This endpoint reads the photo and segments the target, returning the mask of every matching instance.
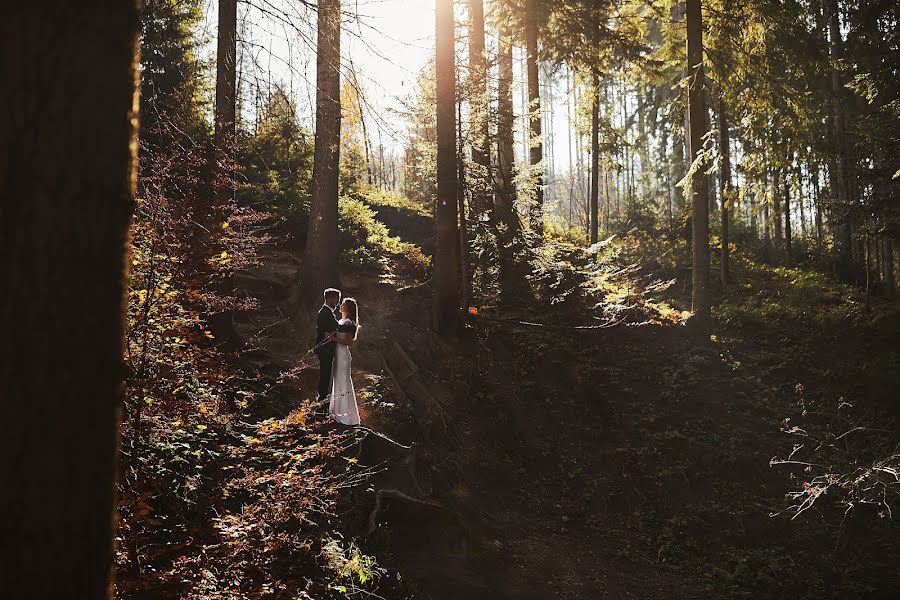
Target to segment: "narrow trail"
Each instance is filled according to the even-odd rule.
[[[344,529],[362,539],[363,547],[416,586],[421,597],[442,600],[497,598],[513,600],[632,598],[639,599],[703,598],[740,592],[747,563],[778,584],[782,594],[799,593],[805,585],[802,575],[768,563],[781,559],[769,549],[803,546],[790,523],[769,517],[785,491],[785,477],[768,466],[769,457],[781,442],[777,427],[790,405],[772,401],[772,389],[753,375],[752,359],[713,343],[698,343],[680,327],[659,325],[621,326],[601,330],[545,332],[475,317],[461,340],[448,345],[428,331],[428,289],[387,278],[376,272],[355,272],[342,279],[343,292],[360,300],[362,331],[352,356],[363,423],[403,445],[361,431],[356,457],[379,472],[354,493]],[[235,331],[252,349],[245,358],[270,373],[290,369],[303,354],[314,336],[312,319],[297,313],[293,291],[300,260],[282,244],[264,250],[261,267],[239,276],[239,286],[260,299],[260,309],[235,320]],[[429,219],[382,208],[378,214],[395,235],[428,249],[431,237]],[[301,380],[281,385],[260,413],[279,416],[310,395],[315,382]],[[825,560],[816,549],[808,560]]]

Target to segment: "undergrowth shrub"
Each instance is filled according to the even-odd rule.
[[[612,236],[586,247],[550,237],[546,243],[532,250],[531,260],[532,270],[530,280],[537,293],[552,306],[558,305],[580,311],[586,305],[601,323],[610,325],[626,320],[646,321],[678,320],[684,316],[658,297],[672,283],[647,276],[631,259],[640,240],[630,235],[620,237]]]
[[[849,516],[857,517],[858,513],[889,520],[900,503],[900,452],[892,422],[876,410],[857,408],[843,398],[832,399],[809,397],[803,385],[797,384],[795,391],[799,412],[794,419],[786,418],[780,429],[793,439],[792,449],[784,458],[773,458],[770,464],[790,469],[789,476],[793,489],[786,494],[786,506],[780,513],[795,519],[813,509],[817,517],[833,520],[837,527],[839,544]]]
[[[348,196],[342,196],[339,201],[339,247],[343,249],[340,258],[346,265],[356,267],[378,267],[390,270],[388,259],[392,257],[403,257],[413,270],[426,271],[430,264],[430,258],[424,255],[418,247],[395,236],[391,236],[388,227],[376,218],[375,212],[362,200]]]

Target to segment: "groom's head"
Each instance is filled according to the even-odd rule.
[[[339,302],[341,297],[341,293],[340,290],[333,288],[329,288],[323,291],[324,303],[331,308],[335,308]]]

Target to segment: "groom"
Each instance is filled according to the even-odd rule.
[[[332,380],[332,368],[334,360],[336,345],[334,341],[330,341],[330,335],[337,331],[339,324],[335,314],[341,298],[341,292],[333,287],[323,291],[324,303],[317,315],[317,326],[316,347],[315,351],[319,359],[320,367],[320,374],[317,401],[323,401],[331,394]]]

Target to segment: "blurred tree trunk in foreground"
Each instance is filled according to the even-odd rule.
[[[71,3],[39,1],[5,4],[0,15],[0,332],[0,502],[0,538],[9,550],[0,570],[4,597],[96,600],[109,597],[113,558],[114,498],[118,432],[123,386],[124,299],[127,234],[133,207],[137,151],[137,56],[139,16],[135,1]]]

